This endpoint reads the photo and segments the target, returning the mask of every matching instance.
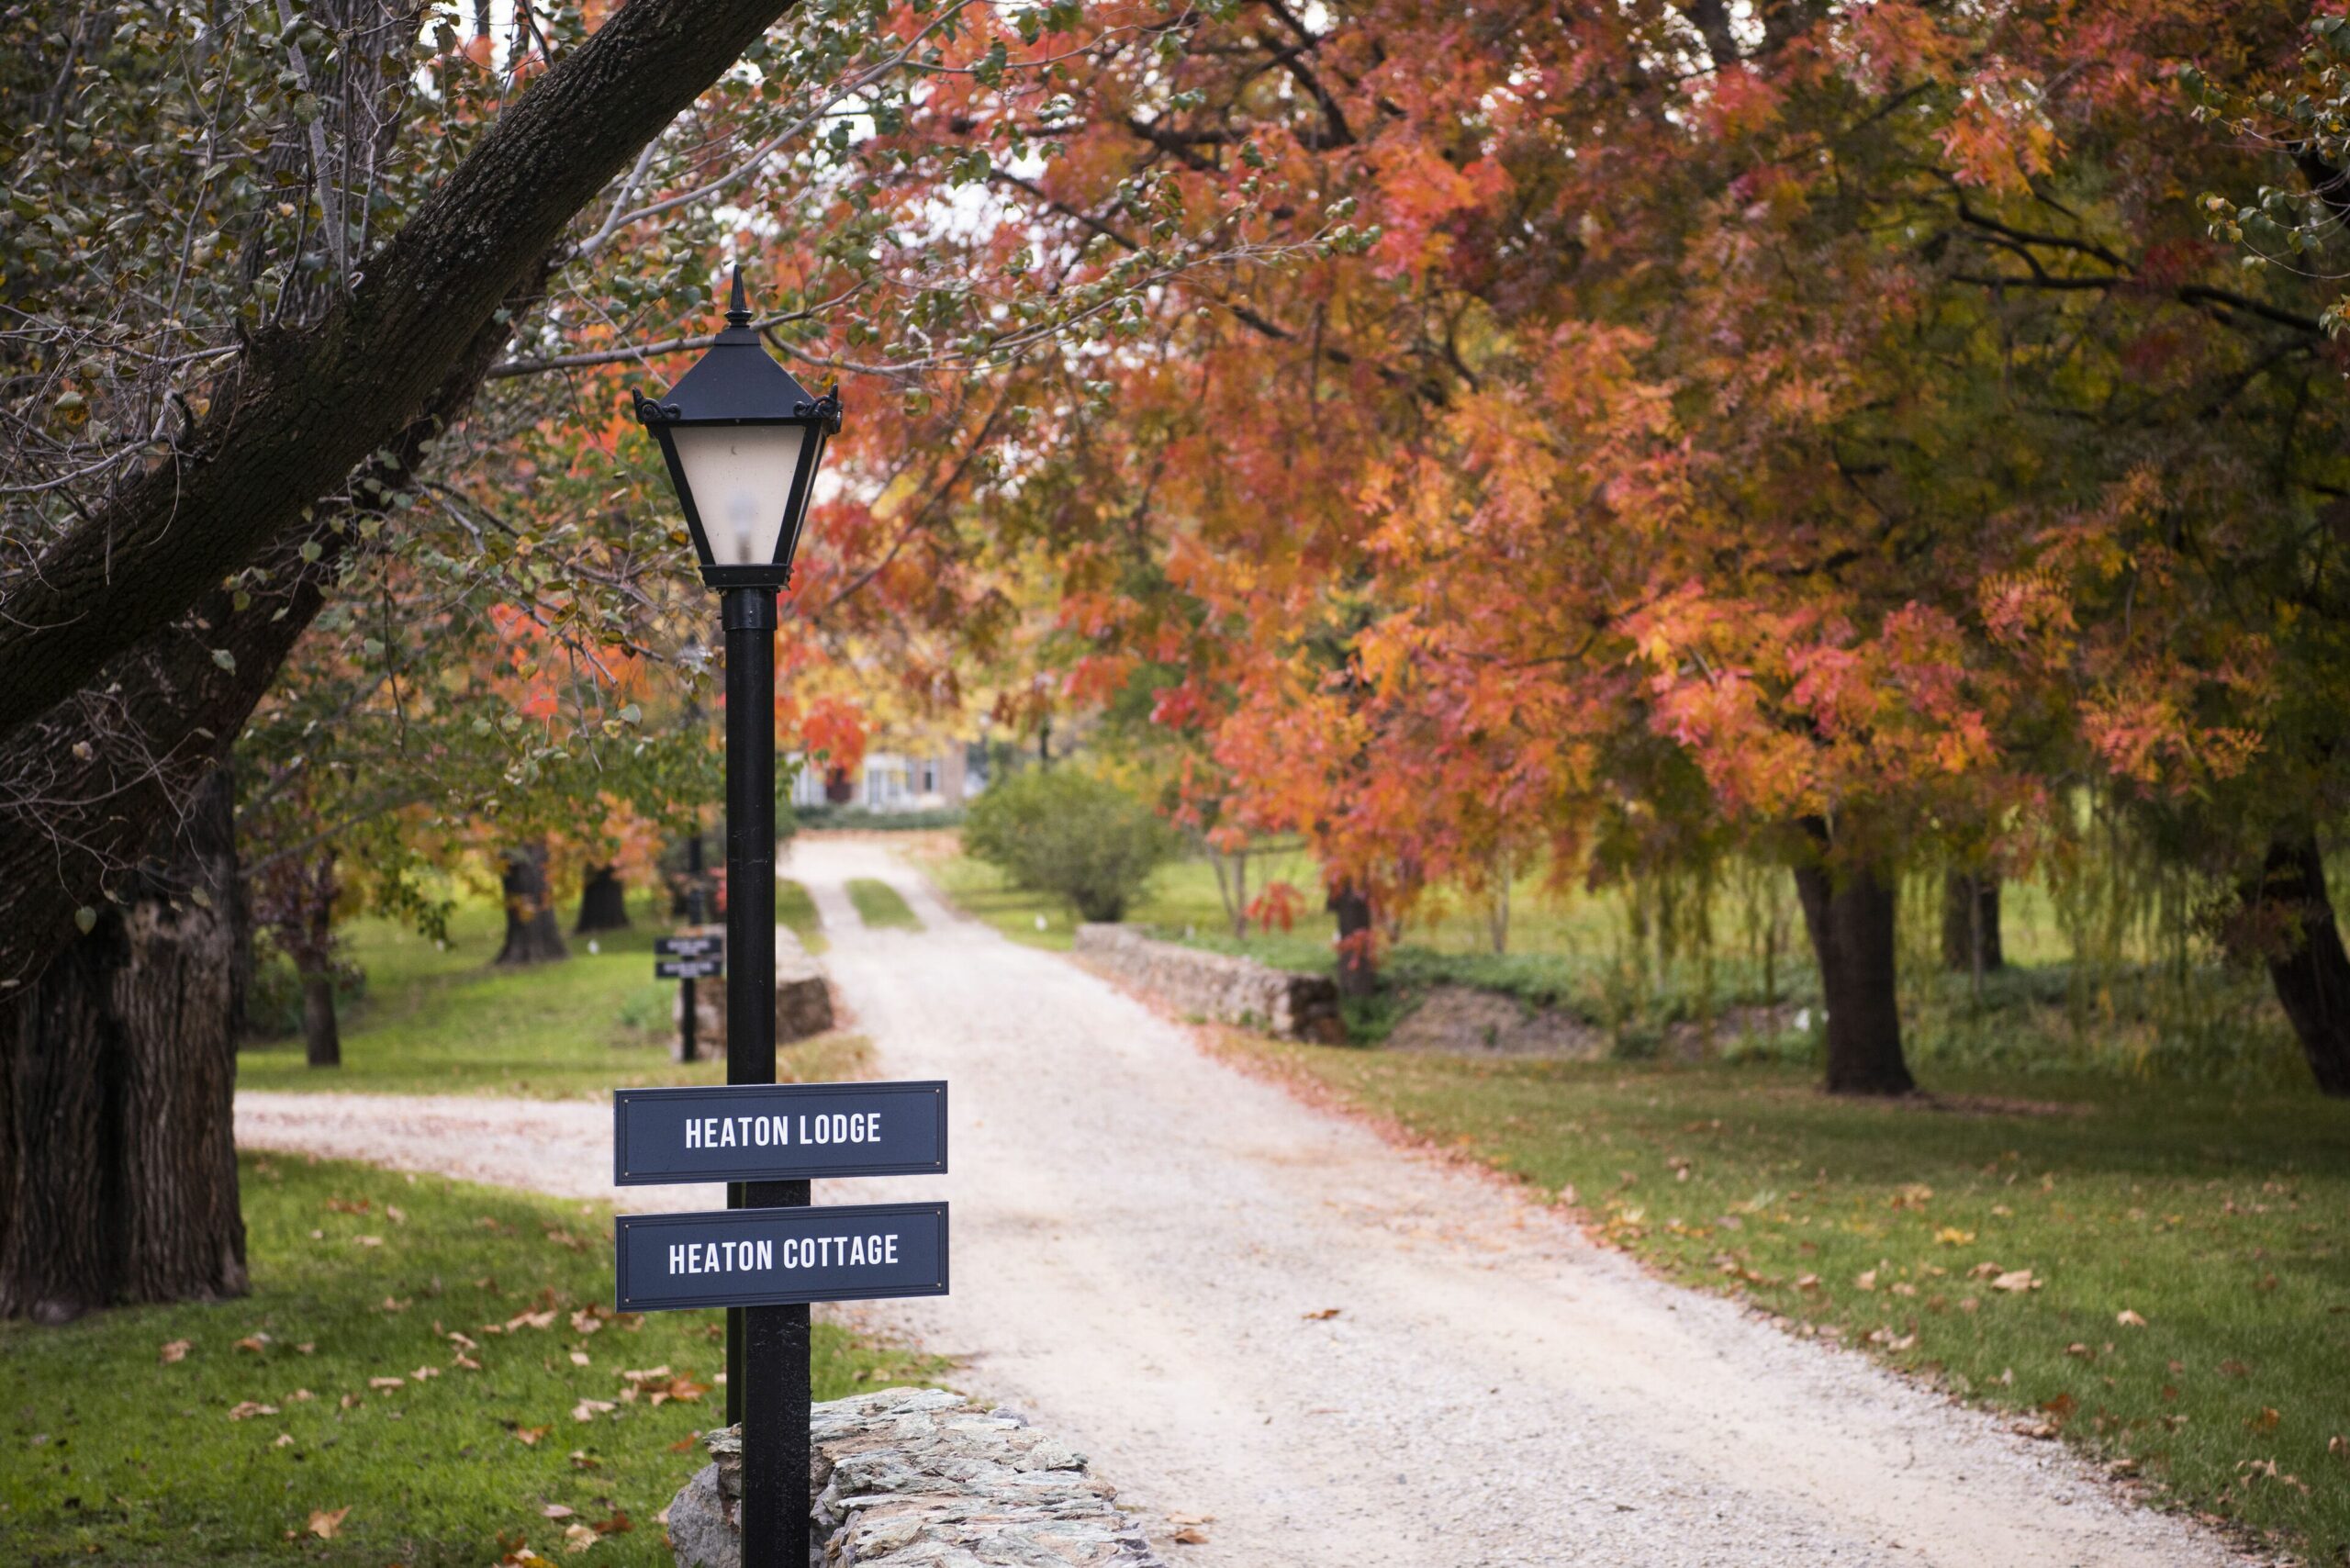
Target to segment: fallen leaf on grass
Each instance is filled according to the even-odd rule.
[[[2248,1480],[2264,1478],[2294,1487],[2307,1496],[2311,1489],[2297,1476],[2280,1472],[2275,1459],[2241,1461],[2237,1468]]]
[[[402,1388],[408,1380],[397,1376],[378,1376],[368,1379],[368,1384],[371,1389],[386,1390]]]
[[[2251,1370],[2247,1363],[2232,1358],[2220,1361],[2218,1369],[2224,1375],[2239,1378],[2248,1376]]]
[[[441,1369],[428,1365],[419,1368],[409,1374],[412,1379],[419,1382],[442,1375]]]
[[[323,1540],[330,1540],[336,1537],[343,1520],[352,1509],[347,1507],[336,1510],[315,1510],[310,1514],[307,1528],[308,1532]]]
[[[361,1396],[354,1394],[346,1394],[341,1396],[340,1403],[341,1407],[347,1410],[357,1406],[362,1401]]]
[[[296,1440],[290,1433],[281,1432],[272,1444],[273,1448],[281,1448],[292,1445]]]
[[[295,1347],[298,1354],[307,1355],[314,1354],[316,1348],[315,1342],[301,1342]]]
[[[685,1438],[668,1446],[668,1451],[680,1453],[689,1451],[701,1435],[698,1430],[690,1433]],[[2344,1439],[2337,1438],[2333,1440],[2338,1444],[2343,1443]]]
[[[1855,1287],[1864,1292],[1874,1292],[1877,1287],[1877,1273],[1874,1269],[1862,1271],[1854,1279]]]
[[[569,1319],[573,1331],[585,1335],[598,1332],[603,1325],[606,1316],[599,1307],[592,1305],[572,1312]]]
[[[2147,1319],[2133,1310],[2125,1308],[2118,1313],[2116,1318],[2117,1324],[2123,1327],[2143,1327],[2147,1325]]]
[[[231,1407],[228,1413],[229,1420],[244,1420],[258,1415],[277,1414],[279,1409],[274,1406],[250,1401],[243,1401]]]
[[[1794,1287],[1802,1292],[1808,1292],[1819,1289],[1822,1284],[1818,1274],[1807,1273],[1798,1277]]]
[[[316,1397],[313,1392],[306,1388],[297,1388],[289,1397],[289,1401],[297,1403],[313,1401]]]
[[[453,1363],[454,1366],[467,1370],[478,1372],[482,1370],[482,1364],[461,1352],[456,1355]]]
[[[584,1524],[575,1524],[566,1528],[565,1533],[565,1549],[566,1555],[575,1555],[594,1546],[600,1538],[591,1527]]]
[[[570,1506],[560,1504],[549,1504],[543,1506],[541,1511],[544,1517],[553,1519],[559,1519],[572,1517],[576,1511]]]
[[[552,1429],[549,1426],[518,1427],[512,1428],[513,1435],[526,1446],[535,1447]]]
[[[579,1422],[591,1421],[599,1414],[610,1412],[617,1408],[613,1402],[584,1398],[575,1407],[571,1413],[574,1419]]]
[[[386,1215],[396,1224],[404,1224],[407,1217],[405,1214],[397,1205],[386,1204]]]
[[[1310,1311],[1301,1316],[1304,1321],[1326,1321],[1339,1316],[1343,1309],[1336,1307]]]
[[[1945,1226],[1939,1229],[1934,1238],[1937,1244],[1950,1246],[1961,1246],[1970,1244],[1975,1239],[1975,1232]]]
[[[633,1523],[622,1509],[615,1508],[611,1516],[604,1520],[595,1522],[590,1526],[596,1533],[600,1536],[628,1533],[633,1529]]]
[[[383,1237],[371,1235],[361,1235],[353,1238],[355,1244],[364,1248],[377,1248],[383,1245]]]
[[[591,1360],[588,1354],[583,1350],[574,1350],[569,1354],[569,1359],[574,1365],[584,1367],[591,1364]]]
[[[160,1350],[160,1360],[162,1364],[173,1364],[183,1361],[192,1347],[192,1340],[179,1339],[164,1343]]]
[[[2045,1282],[2035,1279],[2031,1270],[2027,1268],[1998,1274],[1991,1280],[1990,1288],[1999,1292],[2019,1293],[2042,1288]]]
[[[556,1317],[556,1312],[551,1308],[537,1312],[524,1312],[508,1320],[504,1326],[504,1330],[510,1333],[525,1327],[543,1330],[552,1327]]]
[[[268,1336],[264,1333],[257,1333],[236,1342],[233,1348],[238,1350],[259,1354],[263,1353],[268,1340]]]
[[[1969,1270],[1967,1277],[1976,1279],[1991,1278],[2003,1272],[2001,1267],[1995,1262],[1986,1260],[1978,1263]]]
[[[2258,1432],[2274,1431],[2281,1421],[2280,1412],[2276,1407],[2264,1407],[2256,1414],[2246,1418],[2244,1424],[2247,1429]]]

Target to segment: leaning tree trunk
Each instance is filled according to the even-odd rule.
[[[1944,874],[1942,940],[1942,959],[1946,969],[1980,976],[2003,968],[2003,955],[2000,938],[2000,881],[1996,873],[1969,873],[1953,870]]]
[[[2328,896],[2322,858],[2313,835],[2299,834],[2272,840],[2260,880],[2244,890],[2246,905],[2266,905],[2276,916],[2279,935],[2266,956],[2270,977],[2322,1092],[2333,1097],[2350,1096],[2350,965]]]
[[[1826,825],[1814,819],[1804,823],[1818,853],[1794,868],[1797,894],[1821,975],[1827,1015],[1827,1090],[1832,1093],[1895,1095],[1915,1088],[1903,1054],[1896,986],[1896,889],[1888,872],[1873,862],[1831,866]]]
[[[501,965],[521,965],[567,958],[567,949],[559,930],[546,875],[546,851],[543,845],[532,845],[507,851],[504,859],[503,886],[507,918],[505,942],[495,962]]]
[[[57,1324],[114,1303],[221,1299],[248,1289],[232,1131],[235,1038],[234,834],[230,781],[224,767],[199,786],[185,829],[139,872],[128,908],[110,907],[0,1014],[0,1315]]]
[[[575,931],[576,935],[630,927],[625,900],[625,886],[613,865],[589,868],[583,888]]]
[[[1370,897],[1349,886],[1340,886],[1327,894],[1327,908],[1337,918],[1338,944],[1336,980],[1337,991],[1342,998],[1363,999],[1374,994],[1377,981],[1376,961],[1368,945],[1373,927],[1373,911]]]

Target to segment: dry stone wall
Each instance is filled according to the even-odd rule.
[[[1336,986],[1328,977],[1292,974],[1242,958],[1214,953],[1150,938],[1121,924],[1090,924],[1078,926],[1072,949],[1078,957],[1181,1012],[1219,1022],[1259,1027],[1283,1037],[1336,1042],[1342,1035]]]
[[[894,1388],[814,1406],[811,1428],[812,1568],[968,1568],[1016,1563],[1036,1568],[1167,1568],[1135,1522],[1114,1506],[1114,1489],[1089,1473],[1085,1456],[1008,1410],[980,1411],[957,1395],[936,1390]],[[740,1568],[741,1450],[738,1428],[704,1434],[714,1462],[696,1475],[668,1509],[666,1527],[678,1568]]]

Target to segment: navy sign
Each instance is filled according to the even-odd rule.
[[[948,1288],[947,1204],[939,1203],[722,1210],[682,1214],[619,1216],[615,1222],[617,1310],[638,1312],[701,1307],[741,1306],[946,1294]]]
[[[614,1185],[944,1173],[947,1170],[946,1082],[934,1081],[711,1086],[615,1090]]]
[[[721,934],[657,936],[654,945],[654,953],[659,957],[689,958],[715,957],[723,958],[724,938]]]
[[[696,979],[718,976],[722,973],[723,965],[722,958],[657,958],[655,969],[656,979]]]

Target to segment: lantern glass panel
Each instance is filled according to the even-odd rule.
[[[764,566],[775,562],[807,431],[799,425],[675,426],[670,433],[715,566]]]

